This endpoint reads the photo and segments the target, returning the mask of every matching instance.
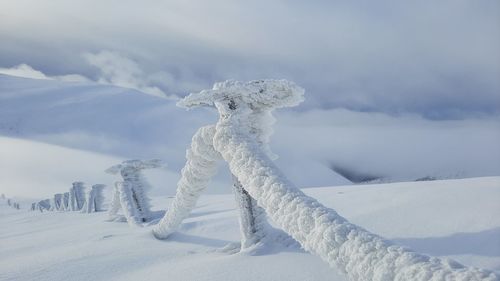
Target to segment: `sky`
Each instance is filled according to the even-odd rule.
[[[0,0],[0,72],[32,77],[76,81],[89,80],[136,89],[150,94],[174,99],[210,87],[214,82],[228,79],[249,80],[265,78],[283,78],[292,80],[306,89],[306,101],[298,110],[313,110],[346,109],[362,112],[382,112],[390,115],[413,114],[432,120],[486,118],[500,115],[500,2],[494,0],[392,1],[388,0],[374,1],[190,1],[44,0]]]

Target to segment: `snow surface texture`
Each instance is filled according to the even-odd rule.
[[[490,280],[499,280],[498,274],[485,270],[465,267],[453,261],[445,261],[416,253],[396,245],[351,223],[331,209],[325,207],[316,200],[306,195],[287,180],[271,160],[267,154],[260,149],[259,141],[247,128],[252,127],[245,124],[253,120],[250,116],[253,107],[271,105],[275,107],[300,103],[302,99],[302,94],[280,95],[268,94],[273,92],[251,87],[245,92],[240,82],[230,81],[214,85],[214,90],[226,84],[228,89],[237,84],[233,91],[204,91],[197,95],[190,95],[180,105],[192,106],[205,104],[209,105],[214,104],[219,111],[220,118],[216,126],[214,138],[214,147],[228,163],[231,171],[260,206],[264,208],[273,221],[300,243],[306,250],[318,255],[330,264],[336,266],[352,280]],[[287,87],[277,87],[278,93],[287,93]],[[291,88],[291,93],[302,93],[297,86]],[[280,98],[284,99],[281,103]]]
[[[128,160],[107,169],[106,172],[114,175],[120,173],[123,179],[123,182],[116,182],[113,195],[112,204],[110,208],[109,215],[111,219],[116,218],[118,211],[122,209],[129,225],[139,225],[149,220],[151,216],[149,199],[147,193],[150,188],[150,186],[142,174],[141,171],[145,169],[158,168],[162,166],[161,160],[157,159],[153,159],[151,160]]]
[[[150,238],[151,227],[131,228],[125,223],[105,223],[107,213],[101,212],[86,215],[76,212],[36,212],[18,211],[8,206],[5,201],[0,200],[0,225],[8,227],[0,227],[0,280],[19,281],[46,281],[61,280],[84,281],[134,281],[147,279],[152,281],[165,280],[166,275],[171,280],[200,281],[226,280],[231,281],[274,281],[278,280],[297,281],[347,281],[346,277],[318,257],[296,248],[285,248],[277,243],[262,255],[227,255],[214,250],[239,241],[238,211],[232,194],[216,195],[203,193],[193,211],[178,230],[166,242]],[[323,205],[333,208],[351,221],[400,244],[431,255],[457,260],[463,264],[500,271],[500,208],[498,201],[500,194],[500,177],[367,185],[303,188],[304,193],[318,199]],[[154,213],[162,211],[174,199],[169,196],[152,196],[152,209]],[[23,206],[34,200],[12,197]],[[40,188],[51,188],[49,184]],[[108,196],[106,204],[112,199]]]

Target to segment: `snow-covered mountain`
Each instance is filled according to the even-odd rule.
[[[274,134],[271,139],[271,147],[281,157],[275,162],[293,182],[302,187],[351,184],[364,179],[381,179],[385,181],[413,180],[423,178],[445,178],[498,175],[500,170],[500,132],[496,118],[484,119],[445,121],[432,121],[413,116],[391,116],[375,113],[365,113],[342,110],[314,110],[302,111],[287,110],[278,111]],[[13,138],[48,144],[95,153],[121,161],[130,158],[161,158],[168,164],[167,170],[172,175],[178,175],[185,161],[184,155],[193,134],[200,126],[213,123],[218,115],[210,109],[185,110],[175,106],[175,101],[161,98],[134,90],[88,82],[65,82],[53,80],[39,80],[0,75],[0,135],[10,140],[3,139],[4,144],[1,149],[10,156],[0,158],[0,165],[9,169],[17,169],[11,164],[16,163],[22,166],[26,159],[31,159],[42,166],[52,167],[45,162],[50,156],[33,153],[26,155],[24,147],[17,150],[12,147],[23,147],[26,143],[13,144]],[[226,168],[221,167],[219,174],[209,191],[218,193],[229,192],[229,176]],[[173,194],[178,176],[162,179],[162,185],[153,190],[158,194]],[[86,163],[96,175],[103,166]],[[19,179],[8,175],[1,180],[11,183]],[[79,177],[75,174],[75,180],[87,180],[83,174]],[[71,181],[66,173],[59,178]],[[61,164],[67,165],[73,160],[65,159]],[[15,190],[19,192],[22,188],[18,183]],[[11,193],[7,184],[5,193]]]
[[[151,229],[161,217],[172,198],[191,136],[200,126],[214,122],[218,114],[208,109],[185,111],[175,106],[175,102],[128,89],[86,82],[73,83],[50,80],[26,79],[0,75],[0,191],[22,206],[21,211],[9,207],[0,199],[0,220],[1,230],[0,280],[118,280],[137,280],[146,275],[152,280],[168,279],[185,280],[346,280],[339,273],[318,258],[292,246],[271,245],[256,255],[222,253],[218,249],[239,240],[238,221],[233,194],[204,194],[192,214],[169,240],[159,241],[153,238]],[[500,157],[498,122],[495,118],[470,120],[432,121],[412,116],[393,116],[337,110],[288,111],[279,113],[271,147],[280,157],[275,163],[290,180],[304,187],[318,185],[344,185],[303,189],[306,193],[358,225],[417,251],[439,257],[451,257],[469,266],[500,270],[498,202],[500,181],[499,176],[445,181],[427,181],[451,175],[461,177],[498,175]],[[152,184],[154,220],[142,228],[130,227],[123,223],[107,222],[105,213],[85,214],[73,212],[25,212],[31,202],[67,191],[74,180],[111,185],[116,179],[102,171],[128,158],[161,158],[168,164],[167,168],[145,172]],[[227,168],[221,163],[219,175],[207,190],[213,193],[231,192]],[[417,180],[421,182],[352,186],[352,182]],[[109,187],[105,195],[107,204],[111,197]]]

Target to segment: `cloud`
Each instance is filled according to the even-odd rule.
[[[113,85],[126,88],[134,89],[144,93],[164,98],[171,98],[175,99],[179,98],[175,94],[168,95],[158,87],[151,84],[164,82],[170,85],[177,84],[172,76],[165,72],[160,72],[149,75],[145,73],[134,61],[111,51],[101,51],[96,53],[86,53],[82,55],[90,65],[96,67],[99,71],[96,80],[94,81],[82,75],[76,74],[70,74],[49,76],[25,63],[8,68],[0,68],[0,74],[34,79],[57,80],[68,82],[96,82],[102,84]]]
[[[101,51],[97,53],[85,53],[84,57],[90,65],[94,66],[99,69],[100,75],[97,82],[103,84],[109,84],[127,88],[135,89],[145,93],[160,97],[178,98],[174,95],[168,95],[159,88],[151,85],[151,81],[137,63],[132,60],[118,54],[119,53],[108,51]]]
[[[235,2],[218,0],[207,3],[203,1],[150,1],[147,5],[129,0],[117,6],[115,1],[75,0],[70,3],[59,0],[1,2],[0,33],[0,65],[13,65],[25,62],[51,76],[69,73],[78,73],[87,77],[103,77],[103,81],[137,85],[156,95],[158,90],[171,94],[182,95],[209,87],[216,81],[234,79],[284,78],[293,80],[306,89],[308,98],[304,106],[308,108],[344,108],[360,111],[374,111],[392,114],[415,113],[430,119],[451,119],[500,114],[500,85],[498,81],[500,68],[500,3],[495,1],[446,0],[437,2],[429,0],[400,3],[392,0],[347,2],[337,1],[320,1],[314,4],[298,1],[270,1]],[[101,64],[97,67],[89,66],[87,58],[79,57],[81,53],[105,56],[116,61],[113,65],[127,68],[134,76],[107,69]],[[123,56],[131,61],[143,74],[137,73],[135,67],[119,59]]]

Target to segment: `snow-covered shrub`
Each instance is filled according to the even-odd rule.
[[[106,170],[107,173],[112,174],[120,174],[124,180],[115,183],[114,193],[109,213],[110,218],[112,219],[116,218],[118,211],[122,209],[129,224],[136,225],[146,222],[150,219],[150,200],[147,195],[147,191],[151,188],[149,184],[142,174],[141,170],[152,168],[157,168],[162,166],[161,160],[157,159],[150,160],[129,160],[125,161],[120,164],[113,166]]]
[[[230,81],[216,84],[213,90],[203,91],[196,95],[190,95],[179,103],[190,105],[215,105],[219,112],[220,118],[216,125],[213,140],[213,146],[221,155],[228,164],[231,172],[238,180],[247,192],[276,224],[301,244],[304,249],[317,255],[346,274],[350,280],[362,281],[375,280],[383,281],[396,280],[500,280],[498,274],[485,270],[465,267],[455,262],[426,256],[396,245],[351,223],[333,210],[322,205],[315,199],[306,195],[289,181],[273,163],[267,150],[262,148],[262,139],[257,137],[249,123],[262,120],[254,116],[255,106],[264,107],[268,106],[279,107],[294,105],[301,102],[303,90],[289,82],[273,83],[267,87],[263,81],[259,81],[243,84],[239,82]],[[186,180],[196,179],[199,175],[195,173]],[[155,229],[156,237],[162,237],[162,232]],[[218,91],[223,86],[225,91]],[[242,85],[246,90],[242,91]]]

